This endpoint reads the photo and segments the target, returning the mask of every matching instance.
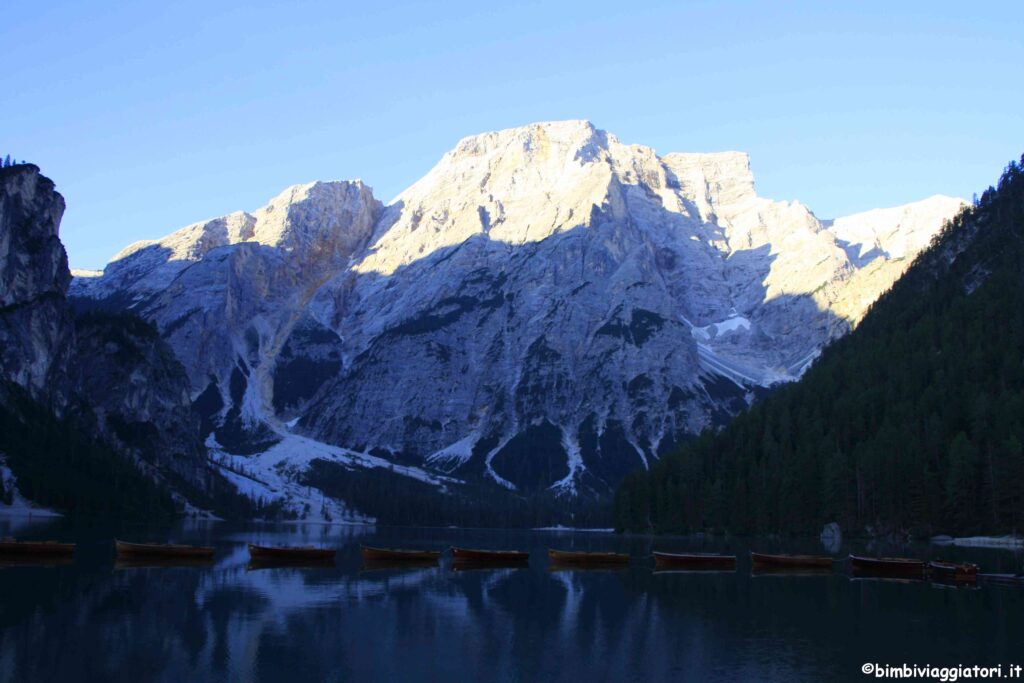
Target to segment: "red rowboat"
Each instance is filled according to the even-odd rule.
[[[656,568],[661,569],[675,568],[698,569],[731,569],[736,567],[736,556],[730,555],[654,552],[653,555],[655,560]]]
[[[363,560],[369,562],[419,561],[430,560],[436,561],[440,555],[440,551],[409,550],[407,549],[390,549],[370,547],[363,545],[361,549]]]
[[[526,563],[529,559],[529,553],[524,551],[504,550],[492,550],[470,549],[456,547],[452,547],[452,556],[454,561],[459,562],[488,563],[501,563],[505,564],[518,563]]]
[[[548,553],[550,561],[555,564],[563,565],[586,566],[628,565],[630,561],[630,555],[608,552],[582,552],[562,551],[549,549]]]
[[[256,560],[305,560],[326,561],[335,559],[336,550],[319,548],[311,546],[291,547],[277,546],[277,547],[248,544],[251,559]]]
[[[775,555],[750,552],[752,564],[755,568],[780,568],[831,569],[833,565],[833,558],[825,556],[801,555]]]

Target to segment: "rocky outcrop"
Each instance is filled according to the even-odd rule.
[[[466,138],[389,206],[382,207],[361,183],[321,183],[292,188],[255,213],[237,213],[185,228],[157,242],[133,245],[113,259],[100,277],[76,278],[71,291],[96,305],[135,311],[156,324],[189,372],[192,395],[220,445],[235,453],[256,453],[292,430],[318,440],[467,478],[481,477],[516,490],[602,491],[629,469],[652,460],[680,439],[728,420],[770,385],[798,378],[826,343],[850,329],[876,297],[892,283],[962,201],[939,196],[905,207],[823,222],[800,203],[759,198],[745,153],[659,154],[646,146],[628,145],[583,120],[530,125]]]
[[[58,409],[65,403],[67,387],[62,374],[67,362],[73,341],[71,318],[64,297],[70,281],[66,254],[58,236],[58,228],[65,207],[63,197],[55,191],[53,183],[39,174],[39,170],[35,165],[23,164],[0,169],[0,377],[24,388],[34,399],[54,402]]]
[[[252,214],[241,212],[184,228],[157,242],[140,242],[122,251],[100,278],[79,278],[72,293],[111,311],[127,308],[153,322],[185,364],[197,404],[207,424],[217,428],[218,438],[238,451],[255,450],[277,441],[266,423],[276,424],[272,375],[281,350],[314,293],[328,278],[345,269],[356,252],[364,247],[382,207],[366,186],[358,182],[311,183],[292,187]]]
[[[65,200],[34,165],[27,164],[0,169],[0,381],[19,386],[35,401],[89,434],[108,443],[152,475],[173,486],[183,483],[189,490],[207,491],[211,479],[197,417],[192,406],[188,377],[169,346],[147,322],[130,315],[87,315],[76,319],[66,296],[71,276],[58,232]]]

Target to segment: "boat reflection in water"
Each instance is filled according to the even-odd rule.
[[[372,560],[366,560],[364,559],[360,567],[360,572],[403,571],[407,571],[421,569],[438,568],[440,566],[437,559],[408,559],[390,560],[386,559]]]
[[[0,558],[19,557],[71,557],[74,553],[77,544],[52,541],[36,541],[18,540],[8,537],[0,539]]]
[[[655,574],[639,561],[611,567],[618,571],[548,571],[547,548],[583,546],[649,559],[651,539],[520,532],[281,526],[220,533],[204,529],[200,538],[218,548],[213,566],[111,572],[112,558],[95,542],[96,553],[79,553],[74,563],[55,570],[4,569],[0,589],[0,680],[108,680],[129,663],[139,680],[440,680],[505,680],[577,681],[582,680],[848,680],[857,668],[850,660],[866,651],[881,661],[923,660],[937,651],[962,662],[1000,657],[1010,662],[1024,639],[1024,592],[1013,585],[985,585],[980,591],[936,591],[924,582],[847,581],[844,574],[817,581],[782,574],[765,581],[742,571]],[[360,542],[383,548],[529,548],[534,564],[481,571],[448,571],[449,560],[364,563]],[[280,566],[271,571],[249,571],[249,540],[270,546],[317,545],[338,550],[334,567]],[[996,562],[990,556],[950,553],[957,562],[973,560],[993,573],[1019,571],[1010,560]],[[938,623],[971,623],[971,638],[956,629],[933,628]],[[734,539],[729,552],[749,551]],[[41,632],[48,647],[38,647]],[[564,569],[590,569],[582,564]]]
[[[118,570],[131,569],[160,568],[213,568],[215,564],[213,557],[191,556],[176,557],[172,556],[163,557],[159,556],[148,557],[144,556],[118,556],[114,563],[114,569]]]
[[[247,569],[253,571],[269,569],[283,569],[294,568],[299,569],[303,568],[312,569],[332,569],[336,566],[333,558],[327,559],[305,558],[253,558],[246,564]]]
[[[0,568],[9,567],[57,567],[69,565],[73,563],[73,558],[70,556],[50,555],[52,556],[12,555],[10,556],[0,556]]]
[[[361,552],[364,562],[421,562],[428,561],[437,562],[442,552],[435,550],[405,549],[381,548],[362,545]]]
[[[833,569],[829,568],[816,568],[810,567],[798,568],[752,565],[751,572],[751,576],[756,577],[827,577],[835,575]]]
[[[135,543],[115,540],[116,556],[121,559],[134,559],[138,558],[157,559],[184,559],[193,558],[212,559],[215,553],[215,548],[211,546],[161,543]]]

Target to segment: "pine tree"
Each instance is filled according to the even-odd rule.
[[[1011,434],[1002,444],[1000,456],[1000,481],[1002,485],[1000,489],[1002,494],[997,502],[1001,514],[1012,531],[1024,531],[1024,447],[1016,435]]]
[[[957,531],[968,531],[976,521],[975,511],[977,484],[977,451],[964,432],[959,432],[951,443],[949,451],[949,466],[945,485],[947,514],[953,529]]]

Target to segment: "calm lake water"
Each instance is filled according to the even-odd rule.
[[[62,520],[30,524],[0,519],[0,535],[78,541],[79,549],[72,564],[53,567],[5,567],[0,570],[0,681],[138,680],[143,681],[461,681],[686,681],[872,680],[860,672],[862,664],[1024,664],[1024,589],[990,585],[972,589],[850,578],[844,563],[830,576],[752,576],[747,551],[824,552],[817,541],[623,537],[602,533],[399,528],[363,526],[191,524],[163,530],[123,528],[83,529]],[[359,544],[441,549],[453,545],[531,550],[528,568],[455,571],[446,557],[438,567],[365,571],[361,565]],[[112,537],[124,539],[204,543],[217,547],[216,561],[205,567],[118,568],[113,561]],[[339,549],[335,568],[248,569],[247,543],[322,544]],[[737,572],[655,574],[648,558],[651,549],[733,551],[741,556]],[[838,551],[879,551],[977,561],[985,571],[1019,571],[1021,558],[1010,551],[928,547],[871,548],[859,541]],[[549,571],[546,548],[627,551],[635,556],[632,567],[619,571]]]

